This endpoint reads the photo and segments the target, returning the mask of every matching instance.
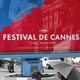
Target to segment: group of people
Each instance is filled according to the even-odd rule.
[[[41,72],[36,70],[35,69],[32,73],[32,80],[41,80]],[[13,61],[9,61],[8,68],[8,69],[10,73],[13,72],[14,72],[14,61],[12,60]],[[59,72],[57,72],[57,76],[53,79],[56,80],[69,80],[67,79]]]
[[[32,80],[41,80],[41,73],[38,71],[34,70],[32,73]],[[69,80],[67,79],[59,72],[57,72],[57,77],[56,77],[52,80]]]

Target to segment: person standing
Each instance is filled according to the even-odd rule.
[[[37,71],[37,80],[41,80],[41,75],[40,71]]]
[[[9,72],[14,72],[14,61],[12,60],[13,61],[9,61],[8,68]]]
[[[40,71],[34,70],[32,73],[32,80],[41,80],[41,75]]]

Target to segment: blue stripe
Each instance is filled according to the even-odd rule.
[[[76,52],[72,53],[71,52],[69,53],[43,53],[45,54],[41,53],[28,53],[26,54],[22,53],[18,54],[20,53],[16,54],[11,53],[10,55],[10,53],[8,54],[2,54],[1,53],[0,58],[35,58],[48,57],[58,58],[69,57],[80,57],[80,52]]]

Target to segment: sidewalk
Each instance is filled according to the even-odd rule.
[[[0,67],[0,80],[4,80],[4,76],[7,74],[9,74],[8,70],[4,68]]]
[[[1,67],[0,68],[0,80],[4,80],[4,76],[9,74],[13,74],[9,72],[8,73],[8,69]],[[18,70],[15,70],[14,74],[15,73],[19,73]]]

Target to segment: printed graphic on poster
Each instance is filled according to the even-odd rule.
[[[80,51],[80,1],[78,0],[6,0],[0,0],[0,52],[5,52],[3,53],[12,52],[34,52],[32,53],[39,52],[51,52],[64,51],[62,52],[71,51]]]

